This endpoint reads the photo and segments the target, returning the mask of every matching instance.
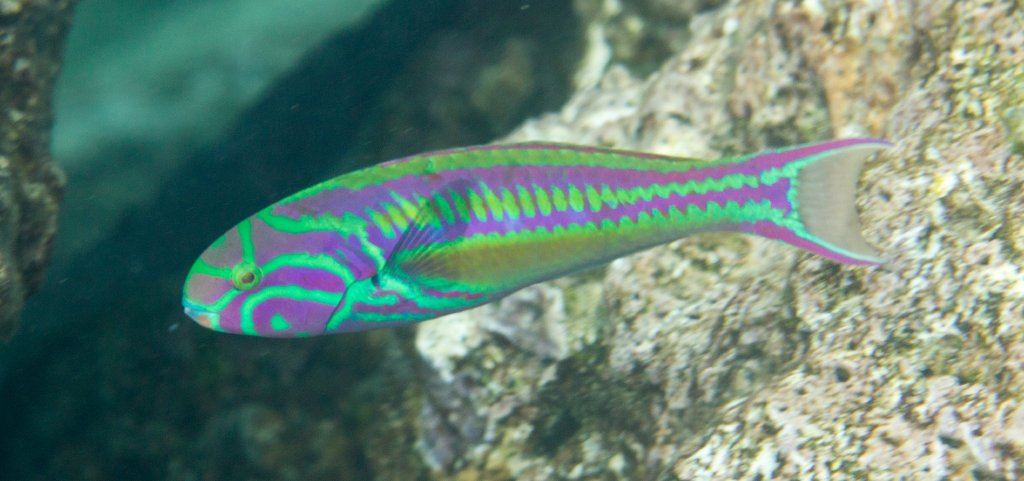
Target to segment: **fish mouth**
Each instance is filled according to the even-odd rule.
[[[197,323],[206,328],[216,330],[218,327],[220,317],[218,313],[208,311],[185,300],[183,300],[184,313],[191,318]]]

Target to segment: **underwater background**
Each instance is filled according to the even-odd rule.
[[[204,1],[0,0],[0,335],[8,339],[0,349],[0,480],[373,480],[1024,479],[1024,168],[1024,11],[1019,1],[535,0],[210,0]],[[180,304],[183,276],[202,249],[239,219],[303,187],[344,172],[425,150],[499,141],[550,140],[710,159],[827,138],[881,136],[894,144],[867,165],[857,193],[865,237],[891,260],[883,269],[841,266],[767,240],[733,234],[701,234],[616,261],[606,267],[524,289],[498,303],[408,328],[298,340],[248,338],[206,331],[185,317]]]

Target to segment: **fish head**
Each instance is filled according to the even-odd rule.
[[[188,274],[184,285],[182,302],[185,313],[200,325],[216,331],[265,337],[301,337],[322,334],[336,308],[341,302],[353,277],[344,262],[344,253],[338,252],[334,233],[313,230],[288,229],[272,225],[257,214],[233,227],[211,244],[197,259]]]

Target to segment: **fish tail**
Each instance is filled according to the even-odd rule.
[[[772,166],[765,172],[773,171],[790,182],[787,197],[795,215],[788,215],[784,222],[761,223],[752,229],[758,234],[783,241],[842,263],[866,265],[882,264],[884,260],[874,248],[863,238],[856,208],[855,193],[859,175],[868,156],[891,144],[879,139],[862,138],[837,140],[798,146],[764,154],[764,161]]]

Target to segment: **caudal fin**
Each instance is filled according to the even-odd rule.
[[[795,180],[797,212],[805,230],[803,237],[815,246],[804,246],[822,255],[841,262],[859,264],[878,264],[885,261],[874,248],[868,244],[862,236],[856,206],[855,192],[860,172],[868,156],[891,144],[877,139],[844,139],[795,148],[787,153],[803,150],[807,151],[802,160],[795,163],[805,164],[800,168]]]

